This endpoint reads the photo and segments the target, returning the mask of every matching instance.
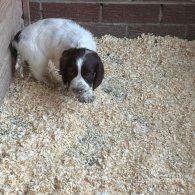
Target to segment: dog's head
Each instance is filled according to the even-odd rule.
[[[100,85],[103,79],[104,75],[104,69],[103,64],[100,58],[97,54],[97,53],[88,49],[82,48],[73,48],[64,51],[60,60],[60,73],[62,77],[64,84],[68,84],[70,90],[76,93],[85,94],[86,94],[95,89]]]

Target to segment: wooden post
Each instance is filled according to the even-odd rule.
[[[25,26],[30,24],[31,22],[30,13],[29,0],[22,0],[23,10],[24,24]]]

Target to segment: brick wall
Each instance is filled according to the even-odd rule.
[[[22,7],[21,0],[4,0],[0,1],[0,103],[2,103],[3,98],[10,82],[12,73],[12,65],[10,53],[9,46],[11,39],[14,35],[22,26],[22,22],[21,18],[22,14]]]
[[[195,0],[125,0],[127,1],[119,0],[106,0],[102,1],[94,0],[89,1],[75,0],[70,1],[66,0],[30,0],[31,20],[33,22],[39,19],[53,17],[70,18],[80,23],[93,32],[97,36],[101,36],[105,34],[111,34],[120,37],[124,37],[124,36],[132,38],[136,37],[142,33],[152,33],[163,36],[168,35],[176,36],[182,38],[186,38],[190,40],[195,39]]]

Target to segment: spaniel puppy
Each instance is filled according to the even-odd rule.
[[[38,80],[48,84],[51,82],[47,76],[48,68],[48,64],[50,61],[58,68],[64,84],[68,85],[70,90],[78,95],[81,102],[92,102],[95,98],[93,90],[101,84],[104,76],[104,68],[101,60],[96,51],[96,44],[91,33],[73,21],[65,19],[43,19],[28,26],[16,34],[12,43],[12,49],[17,50],[17,56],[16,69],[19,69],[22,75],[22,68],[25,61],[28,65],[33,76]]]

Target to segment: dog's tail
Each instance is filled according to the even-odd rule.
[[[20,40],[20,38],[21,30],[18,32],[17,33],[14,37],[14,39],[10,42],[9,46],[11,53],[12,57],[16,60],[17,60],[18,53],[17,48],[17,46],[16,46]]]
[[[14,59],[15,61],[17,58],[17,50],[14,46],[13,48],[12,40],[10,44],[9,43],[9,48],[11,52],[11,55]]]
[[[14,37],[14,38],[11,42],[9,46],[11,53],[12,56],[16,62],[15,66],[15,70],[18,71],[19,69],[20,75],[23,79],[23,63],[22,58],[19,52],[18,51],[17,47],[19,43],[20,39],[20,37],[22,30],[20,30]]]

